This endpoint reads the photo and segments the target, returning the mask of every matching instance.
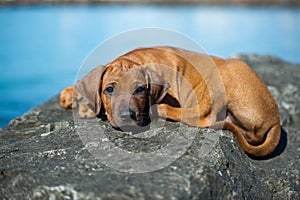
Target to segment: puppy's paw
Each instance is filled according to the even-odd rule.
[[[157,113],[156,113],[159,117],[163,118],[167,118],[168,117],[167,112],[168,109],[166,105],[164,104],[155,105],[157,106]]]
[[[78,112],[78,116],[81,118],[87,118],[85,119],[95,118],[96,116],[95,112],[92,110],[88,102],[83,102],[85,103],[80,104]]]
[[[69,86],[62,90],[61,94],[60,92],[59,101],[60,99],[59,103],[62,108],[72,108],[73,100],[73,96],[74,86]]]
[[[59,103],[62,108],[77,108],[77,102],[81,100],[82,98],[82,97],[75,88],[74,86],[68,86],[61,92],[59,97],[60,101]]]

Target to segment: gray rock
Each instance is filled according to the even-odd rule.
[[[233,135],[227,131],[218,131],[189,127],[180,123],[159,121],[154,122],[150,130],[137,135],[117,131],[111,128],[107,121],[91,120],[78,121],[73,115],[72,110],[63,110],[58,105],[58,97],[53,98],[24,115],[11,121],[9,126],[0,130],[0,199],[300,199],[300,176],[299,172],[300,161],[299,100],[300,94],[299,87],[300,65],[289,64],[275,57],[251,55],[241,55],[238,57],[249,63],[253,68],[264,80],[279,104],[283,128],[283,134],[281,144],[275,154],[264,160],[255,160],[248,157],[240,148]],[[116,149],[126,153],[114,157],[113,153]]]

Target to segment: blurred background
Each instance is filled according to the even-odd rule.
[[[23,114],[35,106],[58,94],[64,87],[74,84],[77,72],[84,60],[95,47],[107,39],[122,32],[139,28],[150,27],[165,28],[180,32],[191,38],[204,48],[208,54],[214,55],[226,58],[239,53],[260,54],[274,55],[284,60],[295,63],[300,63],[300,1],[292,0],[262,0],[258,1],[236,0],[215,0],[211,1],[205,0],[157,0],[153,1],[147,0],[117,0],[99,0],[67,0],[63,1],[53,0],[0,0],[0,110],[0,127],[6,126],[11,119]]]

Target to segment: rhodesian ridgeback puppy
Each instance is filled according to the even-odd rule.
[[[236,59],[227,60],[177,48],[168,47],[138,48],[103,66],[97,67],[73,86],[68,87],[61,92],[60,99],[60,105],[64,108],[73,108],[77,106],[76,102],[83,98],[85,102],[79,106],[78,117],[91,118],[98,116],[106,116],[112,126],[124,130],[136,130],[136,127],[147,127],[151,121],[151,114],[156,113],[161,117],[175,121],[180,121],[189,125],[199,127],[210,127],[218,129],[226,129],[233,132],[243,150],[251,156],[262,157],[271,153],[279,143],[281,131],[278,107],[263,81],[258,77],[246,63]]]

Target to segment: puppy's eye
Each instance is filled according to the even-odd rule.
[[[136,96],[137,95],[141,95],[145,90],[146,89],[142,86],[140,86],[136,88],[135,91]]]
[[[114,87],[112,86],[108,86],[104,91],[104,93],[111,95],[114,91]]]

